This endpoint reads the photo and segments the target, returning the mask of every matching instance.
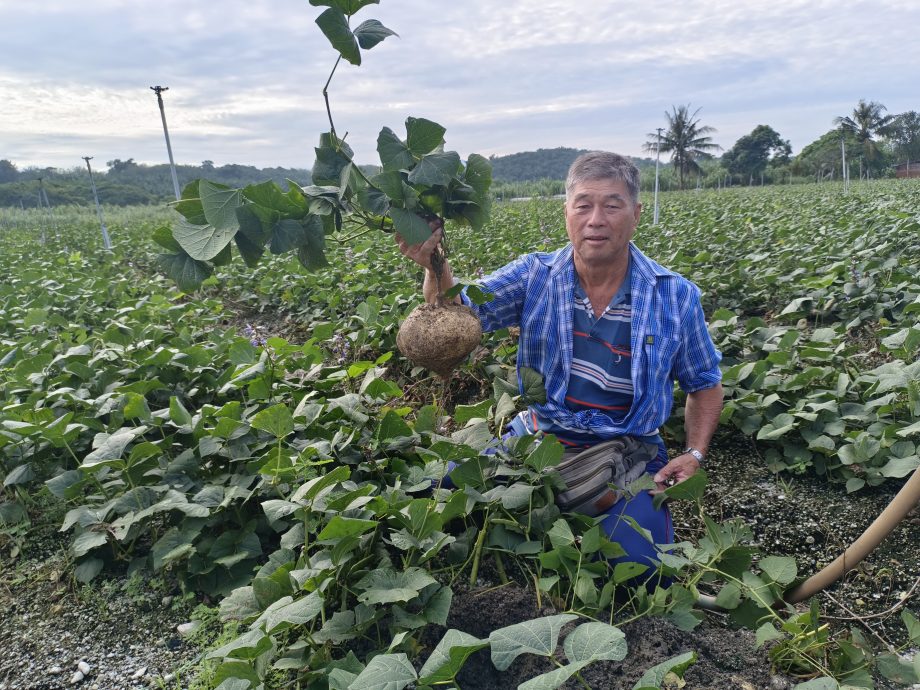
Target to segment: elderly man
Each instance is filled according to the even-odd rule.
[[[480,306],[461,298],[480,317],[484,331],[519,325],[518,368],[531,367],[543,376],[547,395],[545,404],[534,405],[516,417],[510,427],[513,434],[553,433],[566,446],[580,450],[625,436],[639,448],[653,449],[643,470],[651,474],[659,489],[694,475],[704,458],[723,407],[719,355],[709,336],[699,298],[699,289],[686,279],[650,260],[631,242],[640,217],[639,171],[628,159],[613,153],[589,152],[576,159],[568,172],[564,213],[569,244],[556,252],[524,255],[479,282],[494,298]],[[614,494],[613,504],[593,512],[604,515],[602,524],[609,537],[627,551],[623,559],[647,564],[657,560],[655,548],[622,517],[628,516],[649,531],[655,544],[672,542],[671,520],[666,506],[656,511],[649,493],[643,492],[632,498]],[[686,449],[669,460],[658,430],[671,414],[675,379],[687,395],[685,418]],[[427,269],[423,291],[429,303],[439,291],[429,259],[442,235],[439,228],[428,241],[411,247],[397,237],[401,252]],[[453,281],[449,266],[443,267],[442,285]]]

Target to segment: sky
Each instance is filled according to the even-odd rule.
[[[920,109],[920,0],[656,0],[382,0],[355,13],[352,25],[375,18],[397,33],[364,54],[361,67],[341,62],[328,89],[336,131],[346,135],[359,163],[376,163],[376,135],[384,125],[403,135],[406,116],[429,118],[446,127],[447,149],[490,156],[563,146],[649,156],[642,148],[673,106],[689,104],[702,124],[714,127],[713,141],[726,149],[760,123],[770,125],[798,151],[832,127],[834,116],[850,114],[860,98],[883,103],[890,114]],[[163,98],[175,162],[310,168],[320,133],[329,129],[322,91],[337,56],[314,22],[323,9],[303,0],[0,0],[0,156],[19,166],[73,168],[92,155],[95,170],[114,158],[152,164],[168,161],[154,85],[168,86]]]

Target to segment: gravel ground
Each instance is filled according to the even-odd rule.
[[[0,690],[51,690],[59,688],[85,688],[96,690],[159,688],[178,690],[188,687],[200,650],[192,640],[180,635],[176,627],[189,621],[196,602],[185,600],[157,579],[151,583],[120,577],[99,578],[86,588],[73,583],[65,557],[66,542],[56,533],[57,522],[37,529],[16,559],[10,559],[11,543],[0,541],[0,679]],[[768,472],[747,441],[722,438],[707,463],[710,485],[707,506],[715,518],[742,517],[751,527],[764,552],[796,556],[801,575],[808,575],[832,560],[867,527],[895,494],[891,487],[848,495],[839,487],[828,487],[821,478],[799,477],[781,482]],[[920,578],[920,551],[917,547],[919,517],[915,515],[904,521],[876,551],[825,595],[820,595],[820,604],[836,627],[858,626],[880,649],[886,644],[903,644],[906,636],[897,611],[904,606],[920,617],[920,596],[914,588]],[[679,510],[674,511],[678,537],[693,536],[699,525]],[[726,648],[738,632],[724,629]],[[878,689],[891,687],[880,681]]]
[[[149,688],[185,689],[199,651],[177,631],[177,626],[189,622],[193,604],[175,593],[163,591],[163,580],[144,582],[139,578],[101,577],[88,586],[74,584],[65,557],[65,545],[58,536],[41,531],[48,541],[26,546],[20,562],[0,562],[0,663],[0,690],[54,690],[60,688],[83,688],[95,690],[131,690]]]

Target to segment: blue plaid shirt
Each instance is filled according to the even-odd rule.
[[[462,299],[479,317],[486,332],[512,326],[521,326],[517,362],[519,381],[521,367],[533,368],[543,376],[547,403],[531,406],[536,413],[570,429],[594,433],[600,441],[622,435],[653,435],[670,415],[673,404],[673,381],[688,393],[713,387],[722,379],[719,364],[721,356],[709,336],[699,297],[700,291],[693,283],[651,260],[631,243],[632,276],[631,373],[634,390],[633,404],[624,417],[616,422],[602,410],[593,409],[573,411],[564,403],[573,357],[572,341],[574,296],[577,278],[572,257],[572,244],[556,252],[526,254],[478,282],[494,298],[483,305],[473,305],[464,294]]]

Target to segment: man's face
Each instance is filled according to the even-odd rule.
[[[597,268],[612,267],[626,260],[628,253],[628,245],[634,234],[641,212],[641,204],[633,203],[625,183],[619,180],[602,179],[585,181],[574,186],[565,203],[565,214],[567,234],[574,247],[576,265],[581,264],[586,267]]]

